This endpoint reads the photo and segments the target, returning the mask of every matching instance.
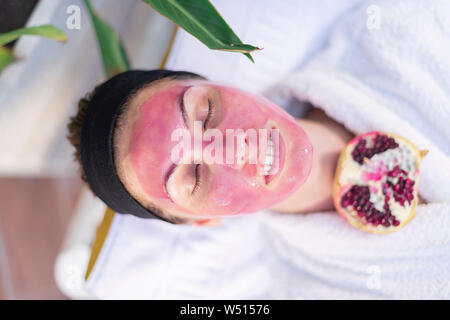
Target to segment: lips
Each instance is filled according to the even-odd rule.
[[[279,176],[283,169],[284,163],[285,149],[284,142],[281,135],[280,130],[276,128],[271,128],[269,138],[267,141],[266,152],[263,165],[262,170],[264,177],[264,181],[266,185],[270,184],[273,181]]]

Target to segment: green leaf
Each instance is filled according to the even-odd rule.
[[[260,49],[256,47],[248,44],[243,44],[239,38],[228,25],[209,0],[142,0],[150,5],[161,14],[165,16],[194,36],[211,49],[239,52],[243,53],[253,62],[252,56],[248,53]]]
[[[8,48],[4,47],[0,47],[0,72],[10,63],[13,61],[13,55],[11,51]]]
[[[112,28],[95,13],[89,0],[84,0],[86,6],[90,14],[97,38],[103,62],[105,74],[109,78],[117,74],[130,69],[130,67],[126,53],[119,37]]]
[[[59,41],[63,41],[63,42],[67,40],[66,36],[63,34],[61,30],[54,26],[50,25],[44,25],[40,26],[37,26],[18,29],[11,31],[6,33],[0,34],[0,47],[16,39],[21,36],[26,35],[34,35],[43,37]]]

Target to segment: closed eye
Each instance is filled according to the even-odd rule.
[[[180,191],[184,190],[188,192],[186,195],[191,196],[197,196],[197,193],[201,192],[204,183],[204,179],[209,175],[205,173],[206,166],[205,168],[199,164],[184,164],[180,165],[173,165],[168,171],[166,175],[165,182],[165,189],[166,193],[171,201],[176,202],[173,196],[177,197]]]
[[[212,175],[207,164],[181,164],[176,167],[170,175],[166,183],[166,189],[169,197],[172,202],[183,207],[189,207],[199,209],[205,204],[208,197],[212,181]]]

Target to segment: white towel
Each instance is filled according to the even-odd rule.
[[[310,62],[306,54],[299,55],[299,65],[306,64],[299,72],[267,91],[269,96],[285,106],[293,97],[316,105],[357,133],[376,129],[399,133],[430,152],[423,162],[423,173],[419,190],[430,204],[419,206],[416,218],[400,231],[386,235],[372,235],[354,228],[335,212],[303,214],[279,214],[268,212],[227,219],[218,228],[202,228],[169,224],[159,221],[148,221],[129,216],[117,215],[86,287],[98,298],[208,298],[243,299],[250,298],[275,299],[420,298],[450,298],[450,128],[446,125],[450,120],[450,66],[449,43],[450,23],[445,15],[450,9],[448,1],[411,1],[371,1],[363,4],[344,18],[334,30],[327,47]],[[380,29],[367,29],[367,9],[381,13]],[[324,16],[336,18],[344,12],[331,0]],[[309,11],[299,13],[320,19],[322,13],[309,1]],[[192,63],[190,70],[199,72],[209,69],[208,64]],[[188,36],[177,39],[191,56],[190,43]],[[321,36],[333,25],[334,19],[327,19],[327,29],[316,29],[315,36]],[[189,58],[179,58],[169,61],[168,67],[183,68],[178,62]],[[283,61],[272,62],[273,71]],[[263,74],[268,71],[258,69],[250,72]],[[300,18],[295,27],[301,28],[302,22]],[[271,84],[268,79],[259,89]],[[283,16],[289,20],[293,13]]]

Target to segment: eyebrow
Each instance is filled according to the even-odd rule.
[[[182,115],[183,120],[186,126],[188,125],[188,122],[186,110],[184,104],[184,96],[186,92],[192,86],[189,86],[185,87],[179,96],[178,103],[178,108],[179,108]]]
[[[167,190],[167,183],[170,177],[175,170],[178,166],[177,164],[173,163],[167,171],[165,175],[164,186],[165,193],[166,193],[168,197],[171,202],[174,202],[171,197],[168,191]]]

